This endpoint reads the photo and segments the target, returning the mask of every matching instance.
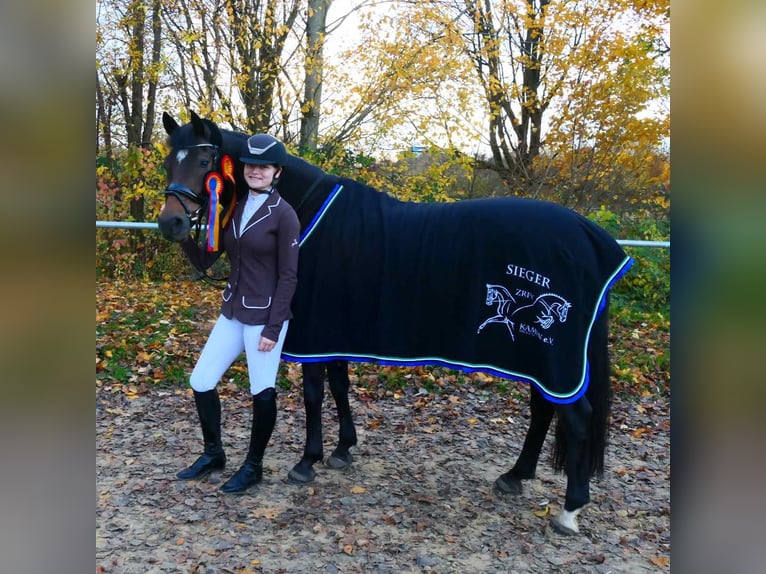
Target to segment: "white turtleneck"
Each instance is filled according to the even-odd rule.
[[[244,229],[244,228],[249,220],[258,209],[266,200],[269,196],[269,194],[265,192],[257,193],[250,191],[247,198],[242,214],[240,224],[240,229]]]

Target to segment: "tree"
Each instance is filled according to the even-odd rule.
[[[172,71],[182,92],[182,107],[186,110],[194,108],[203,115],[219,121],[228,121],[233,128],[251,132],[273,131],[280,123],[280,110],[276,103],[280,79],[284,72],[283,60],[288,38],[292,34],[304,0],[176,0],[166,3],[163,14],[175,52]]]
[[[160,74],[161,42],[162,28],[160,14],[161,0],[129,0],[125,2],[102,2],[98,5],[103,8],[104,22],[97,37],[98,74],[97,87],[98,116],[108,155],[112,154],[111,110],[115,108],[120,110],[124,123],[124,145],[129,150],[133,148],[146,149],[150,147],[154,128],[156,96]],[[134,220],[143,221],[145,213],[145,203],[143,193],[130,193],[130,215]],[[107,38],[105,34],[110,25],[114,26],[116,36]]]
[[[275,92],[279,75],[282,70],[282,63],[281,59],[286,40],[292,29],[299,12],[300,2],[296,0],[268,0],[264,2],[257,0],[235,0],[227,2],[226,8],[233,41],[234,51],[237,57],[235,64],[235,81],[246,110],[248,123],[247,131],[252,132],[270,131]]]
[[[322,98],[322,85],[324,69],[324,58],[323,53],[326,31],[326,24],[327,12],[333,0],[308,0],[308,10],[306,28],[306,53],[304,66],[305,72],[303,103],[301,107],[302,115],[300,130],[299,149],[316,150],[318,140]]]
[[[615,174],[640,158],[655,154],[662,137],[667,134],[667,122],[645,113],[652,103],[667,97],[666,43],[658,45],[654,40],[666,36],[669,13],[669,0],[578,0],[571,2],[548,0],[506,0],[493,2],[473,0],[435,0],[421,4],[423,10],[432,14],[427,17],[455,30],[448,37],[461,37],[463,52],[471,61],[485,100],[488,122],[488,140],[494,163],[507,171],[512,186],[534,196],[550,185],[564,185],[567,193],[556,199],[584,207],[594,202],[593,190],[603,189],[616,180]],[[630,137],[624,137],[626,125],[630,130]]]

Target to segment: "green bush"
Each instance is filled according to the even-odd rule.
[[[613,301],[616,305],[644,313],[659,312],[668,318],[670,306],[670,254],[668,248],[625,246],[625,252],[636,260],[628,273],[617,283],[611,292]],[[669,237],[669,225],[667,219],[659,219],[647,211],[640,211],[636,213],[620,216],[603,208],[588,217],[603,227],[616,238],[633,239],[651,241],[667,241]]]
[[[96,158],[96,220],[155,222],[164,201],[161,191],[165,186],[165,177],[162,165],[164,151],[161,147],[145,148],[133,148],[117,151],[110,157],[101,156]],[[189,266],[178,245],[165,241],[156,230],[137,230],[122,228],[96,228],[96,272],[98,278],[138,278],[156,280],[189,275]],[[140,214],[138,218],[131,211],[131,204],[140,203]]]

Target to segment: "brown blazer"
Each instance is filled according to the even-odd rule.
[[[290,307],[297,283],[298,249],[300,225],[295,211],[275,190],[242,228],[240,221],[245,200],[240,201],[229,224],[223,233],[223,246],[231,265],[228,283],[222,294],[223,300],[220,312],[229,319],[235,318],[246,325],[265,325],[262,336],[274,341],[278,339],[283,322],[293,316]],[[203,270],[209,268],[220,256],[222,252],[207,252],[204,246],[198,247],[190,238],[180,244],[192,264]]]

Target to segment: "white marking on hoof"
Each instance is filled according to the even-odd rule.
[[[579,534],[579,528],[577,522],[577,517],[583,508],[580,508],[573,511],[562,510],[560,514],[552,518],[551,525],[556,532],[567,535],[574,535]]]

